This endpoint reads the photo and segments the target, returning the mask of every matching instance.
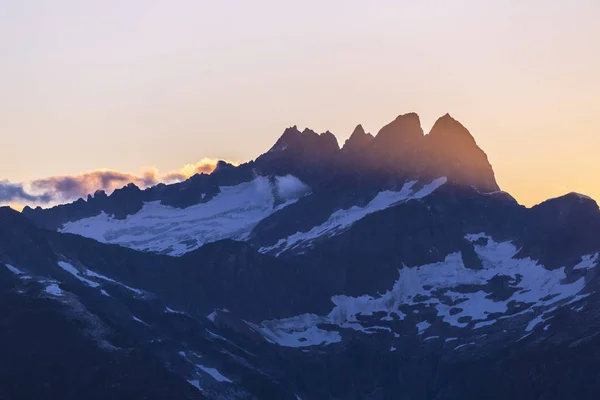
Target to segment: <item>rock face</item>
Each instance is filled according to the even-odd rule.
[[[462,124],[447,114],[437,120],[429,133],[424,139],[425,159],[429,161],[425,164],[423,172],[424,176],[436,177],[445,173],[457,184],[463,186],[471,185],[484,192],[491,192],[499,190],[492,167],[488,161],[487,156],[477,145],[474,139],[469,132]]]
[[[359,124],[341,150],[333,134],[288,128],[272,148],[252,162],[236,166],[221,162],[211,175],[199,174],[181,183],[142,189],[130,185],[110,195],[101,192],[49,210],[0,211],[0,355],[0,372],[15,384],[0,385],[0,398],[47,398],[410,399],[565,399],[595,399],[600,389],[600,368],[596,367],[600,342],[600,211],[595,201],[575,192],[528,209],[499,189],[487,157],[464,126],[448,115],[441,117],[428,134],[423,134],[417,114],[404,114],[371,136]]]
[[[360,154],[364,152],[374,139],[374,136],[369,133],[365,133],[364,128],[359,123],[349,138],[344,144],[342,148],[342,152],[348,153],[354,156],[360,156]]]

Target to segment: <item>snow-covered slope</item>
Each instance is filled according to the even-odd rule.
[[[195,249],[206,243],[228,238],[244,240],[255,225],[261,220],[272,213],[294,202],[309,191],[308,187],[293,176],[276,177],[274,188],[266,177],[258,177],[252,181],[229,187],[221,187],[221,192],[208,202],[199,204],[183,209],[162,205],[158,201],[144,204],[143,208],[137,213],[120,220],[103,213],[97,216],[67,223],[60,231],[84,236],[106,243],[117,244],[138,250],[170,254],[178,256]],[[283,202],[276,207],[276,197]]]
[[[339,295],[332,297],[333,308],[329,314],[324,316],[306,314],[279,320],[264,321],[260,327],[255,327],[269,340],[282,346],[299,347],[330,344],[341,341],[340,330],[349,329],[369,334],[379,331],[396,332],[395,322],[405,323],[417,328],[419,334],[425,335],[431,326],[435,326],[435,334],[443,336],[455,328],[475,331],[494,325],[504,328],[523,331],[527,335],[539,325],[545,325],[559,308],[569,306],[576,310],[588,295],[585,290],[585,271],[596,267],[600,258],[598,254],[584,256],[579,264],[571,268],[548,269],[529,258],[514,258],[519,250],[510,242],[496,242],[488,235],[481,233],[465,237],[474,244],[475,250],[483,265],[482,269],[470,269],[465,266],[460,252],[448,255],[444,261],[412,268],[404,267],[399,270],[399,278],[394,284],[392,289],[378,297],[366,296],[354,297]],[[407,327],[403,324],[397,333],[406,332]],[[377,318],[373,318],[376,313],[381,313]],[[519,316],[519,322],[514,321]]]
[[[267,216],[293,203],[309,192],[310,188],[296,178],[290,175],[283,177],[277,177],[274,184],[269,183],[268,177],[259,177],[236,186],[221,187],[221,193],[209,201],[183,209],[162,205],[158,201],[145,203],[140,211],[123,219],[117,219],[104,213],[96,216],[66,223],[59,232],[76,234],[107,243],[116,244],[142,251],[147,251],[179,256],[208,243],[224,239],[246,240],[255,225]],[[357,206],[334,212],[323,224],[313,227],[309,232],[298,232],[277,242],[274,246],[261,248],[261,252],[277,255],[290,250],[295,250],[312,245],[315,240],[327,238],[342,233],[359,220],[370,214],[412,199],[420,199],[429,195],[447,181],[446,177],[441,177],[415,190],[418,181],[406,182],[399,191],[382,191],[364,207]]]
[[[364,207],[355,206],[348,209],[336,211],[322,224],[313,228],[307,232],[298,232],[286,238],[281,239],[273,246],[260,248],[260,251],[264,253],[270,253],[278,255],[284,252],[308,246],[317,239],[321,239],[333,236],[342,233],[357,221],[372,213],[383,210],[399,203],[414,199],[420,199],[428,196],[447,181],[447,177],[440,177],[425,185],[417,191],[412,189],[418,181],[412,181],[405,183],[399,191],[382,191],[370,202]]]

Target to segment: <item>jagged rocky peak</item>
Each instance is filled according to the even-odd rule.
[[[419,116],[416,113],[412,112],[406,114],[400,115],[393,121],[381,128],[375,137],[374,143],[378,147],[386,147],[394,149],[404,146],[411,145],[423,137],[424,134],[421,125]]]
[[[352,136],[357,136],[361,137],[365,135],[367,135],[362,125],[363,124],[358,124],[355,128],[350,138],[354,137]]]
[[[285,129],[284,133],[282,135],[268,152],[283,151],[288,149],[288,148],[296,146],[300,142],[302,133],[298,129],[296,125]]]
[[[93,197],[96,198],[104,198],[108,197],[105,191],[103,190],[96,190],[94,193]]]
[[[433,139],[446,142],[449,144],[455,143],[476,145],[475,139],[473,137],[465,126],[455,119],[448,113],[437,119],[428,135],[429,139]]]
[[[366,164],[374,168],[374,170],[387,175],[387,180],[393,180],[407,178],[416,178],[415,172],[416,170],[415,166],[419,159],[418,153],[422,145],[423,133],[419,116],[415,113],[407,113],[397,117],[391,122],[381,128],[368,147],[368,153],[367,157],[369,160]]]
[[[111,195],[111,197],[118,197],[133,194],[137,194],[143,191],[134,183],[129,183],[123,187],[119,189],[114,190],[114,191]]]
[[[88,202],[95,200],[99,200],[108,198],[108,196],[104,190],[96,190],[92,196],[92,194],[88,194],[87,199]]]
[[[329,151],[336,151],[340,149],[337,139],[334,134],[327,130],[327,131],[319,135],[320,137],[320,143],[323,147]]]
[[[429,161],[422,165],[421,173],[430,177],[435,177],[445,175],[454,183],[464,186],[472,186],[483,192],[490,192],[500,190],[495,178],[494,172],[486,154],[478,145],[468,129],[447,113],[436,121],[429,134],[425,136],[423,149],[425,158]]]
[[[213,172],[217,172],[217,173],[224,170],[229,170],[234,168],[236,167],[232,164],[222,160],[219,160],[217,163]]]
[[[374,138],[372,134],[365,132],[361,124],[356,126],[353,132],[350,136],[345,142],[342,150],[346,152],[355,152],[363,150],[371,143]]]
[[[275,144],[269,151],[269,153],[288,151],[317,154],[330,154],[340,149],[336,137],[329,131],[319,134],[312,130],[306,127],[301,133],[295,125],[294,127],[287,128]]]

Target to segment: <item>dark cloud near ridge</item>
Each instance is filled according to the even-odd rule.
[[[20,203],[24,202],[47,203],[53,200],[53,195],[49,193],[36,194],[28,192],[22,184],[17,184],[6,181],[0,181],[0,203]]]
[[[50,193],[56,201],[67,200],[82,197],[99,189],[106,190],[113,190],[129,183],[134,183],[139,186],[147,186],[157,183],[156,176],[145,174],[141,177],[116,171],[104,170],[93,171],[74,176],[58,176],[35,180],[30,184],[35,191]]]
[[[145,169],[140,175],[136,175],[112,170],[98,170],[86,172],[76,175],[55,176],[31,181],[27,185],[20,183],[13,183],[6,181],[0,181],[0,204],[7,203],[36,205],[71,201],[88,195],[98,190],[103,190],[110,192],[131,183],[143,188],[151,186],[160,182],[171,183],[182,181],[197,173],[211,173],[216,167],[218,160],[206,158],[194,164],[189,164],[179,169],[161,175],[158,170],[154,168]]]

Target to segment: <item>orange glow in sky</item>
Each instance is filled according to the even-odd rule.
[[[359,122],[372,134],[399,114],[418,112],[426,133],[437,118],[447,112],[463,123],[488,155],[500,186],[527,206],[574,190],[600,199],[598,150],[600,137],[600,2],[593,0],[424,1],[307,1],[294,3],[271,0],[216,2],[189,0],[170,2],[155,0],[104,1],[55,0],[35,2],[3,2],[0,13],[0,149],[0,180],[20,182],[60,175],[74,175],[103,168],[132,173],[149,164],[163,171],[173,171],[206,157],[248,161],[270,148],[286,127],[296,125],[320,132],[331,130],[342,144]]]

